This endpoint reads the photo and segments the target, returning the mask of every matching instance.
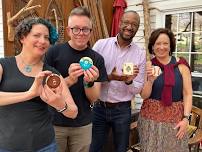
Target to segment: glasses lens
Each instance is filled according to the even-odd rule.
[[[133,23],[125,22],[123,20],[122,24],[123,26],[128,27],[129,25],[133,28],[136,28],[137,26],[137,25]]]
[[[76,35],[79,34],[81,29],[79,28],[71,28],[74,35],[75,33]]]
[[[87,28],[79,29],[81,28],[74,27],[72,28],[71,29],[73,33],[73,34],[78,35],[82,30],[82,32],[84,35],[88,35],[91,31],[91,29]]]
[[[85,29],[82,29],[82,32],[86,35],[88,35],[90,33],[91,29],[87,28],[83,28]]]

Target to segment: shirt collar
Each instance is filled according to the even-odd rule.
[[[117,34],[115,38],[114,36],[114,42],[116,45],[120,45],[118,43],[118,35],[120,34]],[[126,45],[126,48],[130,48],[133,44],[134,46],[134,44],[133,40],[127,47]]]

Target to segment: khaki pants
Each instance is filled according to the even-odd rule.
[[[79,127],[66,127],[54,126],[56,138],[56,142],[58,146],[59,152],[89,152],[89,148],[91,143],[92,131],[92,124],[90,124],[85,126]]]

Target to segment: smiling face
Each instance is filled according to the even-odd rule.
[[[153,52],[157,58],[165,58],[169,57],[170,47],[170,40],[167,34],[161,33],[156,40],[153,46]]]
[[[119,34],[122,40],[127,41],[132,41],[132,40],[136,33],[139,27],[140,21],[139,15],[136,13],[132,12],[128,12],[124,14],[120,22],[119,29],[120,27],[120,31]]]
[[[78,15],[74,15],[70,17],[68,23],[67,32],[71,40],[69,41],[71,46],[76,49],[78,50],[82,50],[86,48],[87,46],[87,44],[90,38],[91,32],[90,32],[87,34],[84,33],[83,30],[90,29],[88,30],[92,29],[92,24],[90,20],[87,16]],[[78,34],[73,33],[73,28],[77,29],[78,30],[82,29]]]
[[[31,30],[27,35],[23,37],[20,41],[22,44],[22,51],[28,51],[34,55],[40,56],[44,55],[50,45],[49,36],[49,31],[47,27],[45,25],[41,24],[37,24],[33,25]]]

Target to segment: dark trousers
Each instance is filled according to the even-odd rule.
[[[103,147],[105,142],[106,142],[110,128],[112,129],[112,130],[114,145],[115,152],[126,152],[128,147],[129,139],[130,126],[131,118],[131,112],[130,101],[126,102],[120,103],[113,105],[110,104],[109,106],[100,101],[101,102],[96,103],[93,108],[93,119],[92,136],[92,140],[90,148],[90,152],[102,152]]]

